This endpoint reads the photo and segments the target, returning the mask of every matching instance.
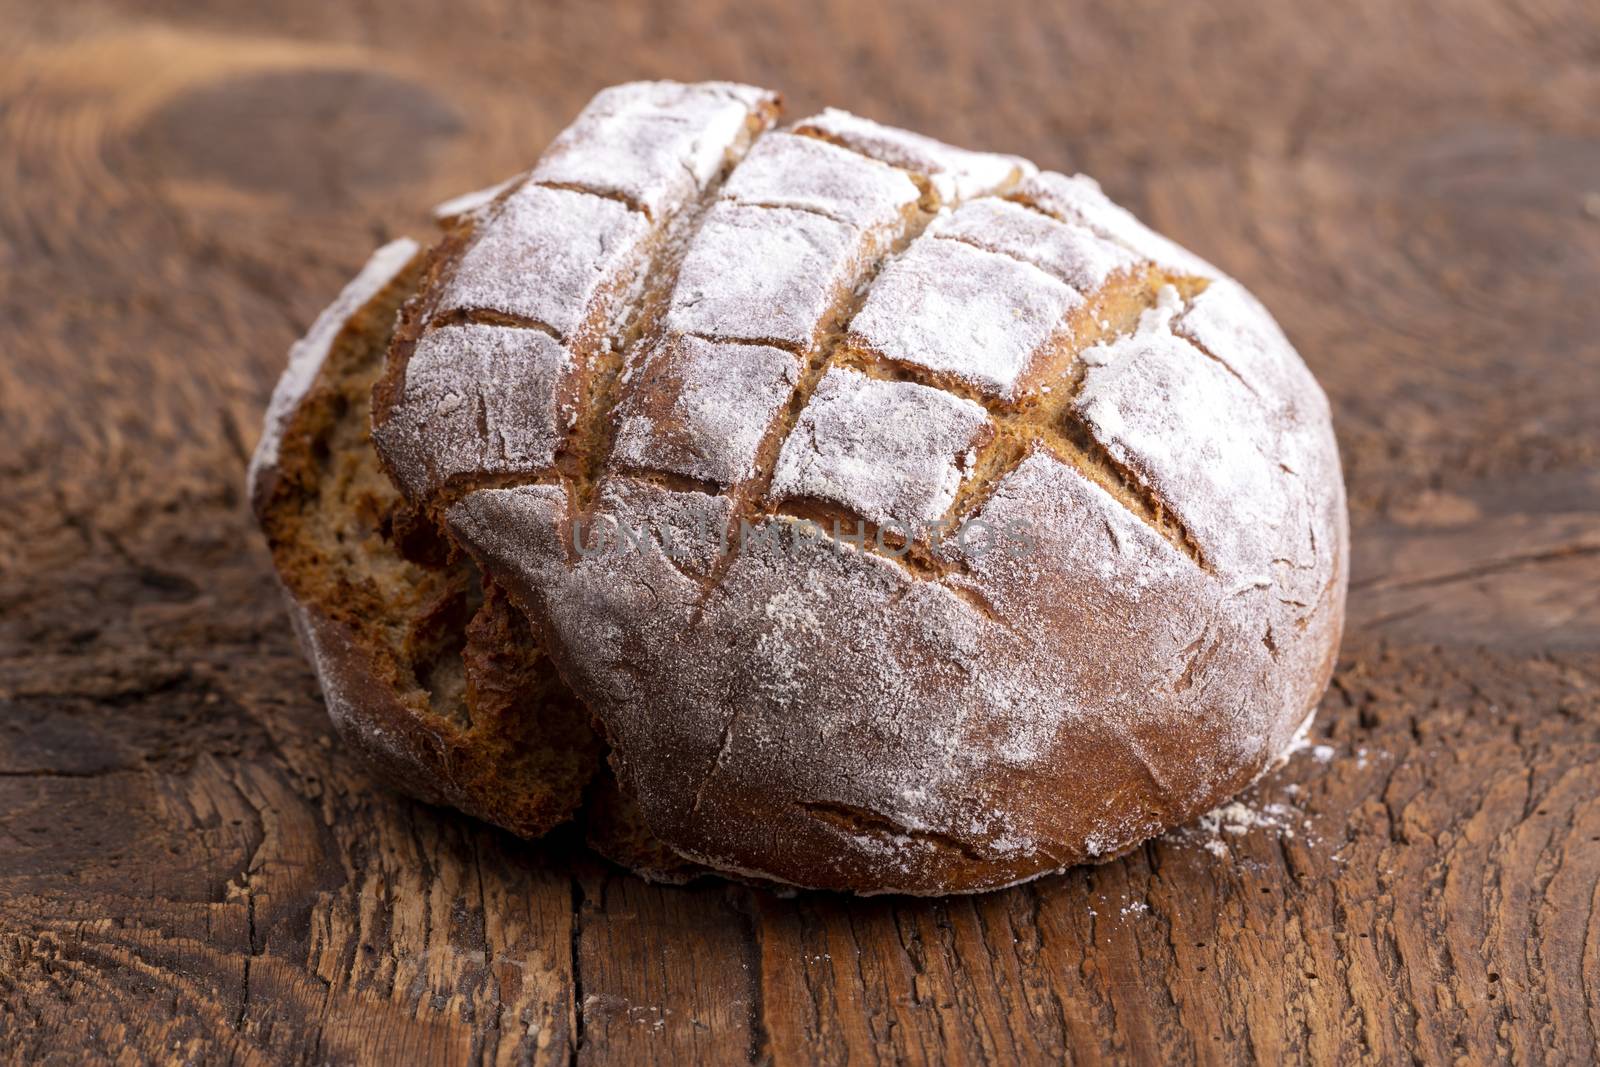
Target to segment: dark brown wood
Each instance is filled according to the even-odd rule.
[[[1591,0],[1255,5],[739,3],[514,5],[485,3],[87,5],[0,0],[0,862],[0,1056],[13,1062],[476,1063],[1596,1062],[1600,1041],[1600,23]],[[914,901],[778,895],[723,883],[656,889],[587,855],[569,833],[534,846],[378,789],[333,740],[241,498],[243,464],[286,347],[380,238],[427,231],[427,205],[519,170],[597,86],[635,76],[735,77],[785,89],[795,110],[833,103],[948,138],[1095,173],[1117,197],[1250,284],[1276,312],[1332,396],[1349,479],[1356,551],[1348,636],[1315,742],[1245,799],[1269,824],[1238,835],[1177,832],[1109,865],[974,899]]]

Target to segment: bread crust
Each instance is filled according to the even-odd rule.
[[[460,746],[436,731],[426,729],[414,709],[401,701],[378,659],[349,626],[298,599],[280,584],[294,629],[304,654],[315,671],[330,718],[341,741],[389,785],[427,803],[455,807],[491,822],[498,822],[493,812],[465,791],[452,775],[452,748],[458,756]]]

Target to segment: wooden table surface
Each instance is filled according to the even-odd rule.
[[[0,883],[0,1055],[12,1062],[513,1063],[1596,1062],[1600,1038],[1600,18],[1592,0],[1051,5],[729,2],[650,4],[458,2],[58,3],[0,0]],[[1096,174],[1116,197],[1249,284],[1274,310],[1332,397],[1349,483],[1355,548],[1349,631],[1314,742],[1248,796],[1248,833],[1177,832],[1115,862],[987,896],[936,901],[774,895],[720,882],[657,889],[586,854],[569,833],[534,845],[378,789],[334,740],[241,497],[244,463],[286,348],[379,240],[428,231],[427,206],[521,170],[598,86],[649,76],[739,78],[784,89],[795,112],[831,103],[950,139]]]

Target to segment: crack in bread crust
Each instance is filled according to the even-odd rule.
[[[487,325],[539,331],[558,341],[564,340],[562,336],[553,326],[536,319],[491,309],[473,308],[460,308],[444,312],[434,317],[427,325],[429,330],[458,325]]]
[[[778,456],[820,382],[843,347],[849,321],[864,302],[877,275],[886,261],[905,248],[921,234],[931,220],[932,215],[920,214],[910,218],[884,251],[864,267],[844,302],[832,309],[830,328],[812,347],[790,399],[765,434],[756,454],[756,476],[729,489],[735,503],[729,527],[730,538],[741,529],[741,525],[761,516],[761,502],[770,488]],[[719,582],[731,560],[730,555],[726,556],[713,575],[712,588]]]
[[[1083,383],[1082,352],[1132,335],[1144,313],[1156,307],[1162,287],[1173,286],[1186,298],[1205,290],[1207,279],[1175,276],[1148,266],[1129,276],[1118,276],[1061,323],[1059,339],[1036,372],[1035,387],[1015,401],[999,400],[954,378],[856,346],[840,362],[874,377],[917,382],[983,404],[991,413],[998,433],[979,453],[944,519],[948,526],[977,513],[996,486],[1035,448],[1041,448],[1100,483],[1127,509],[1203,568],[1208,569],[1197,542],[1173,510],[1124,466],[1112,459],[1084,422],[1069,409]]]

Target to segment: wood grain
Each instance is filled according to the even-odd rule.
[[[641,4],[145,4],[0,3],[0,791],[0,1055],[10,1062],[468,1063],[1593,1063],[1600,1058],[1600,187],[1600,18],[1586,0],[1163,5]],[[1090,171],[1151,221],[1245,280],[1273,308],[1331,395],[1347,468],[1356,551],[1350,631],[1314,742],[1245,799],[1269,824],[1238,835],[1179,831],[1111,864],[978,898],[928,901],[775,895],[720,882],[655,889],[585,853],[570,832],[534,846],[378,789],[333,741],[241,499],[243,462],[286,347],[379,239],[427,230],[427,205],[519,170],[598,86],[637,76],[734,77],[783,88],[796,111],[831,103],[952,139]]]

